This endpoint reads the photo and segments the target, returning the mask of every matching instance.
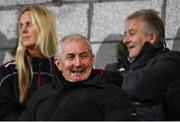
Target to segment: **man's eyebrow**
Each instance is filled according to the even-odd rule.
[[[85,52],[81,52],[80,55],[84,54],[88,54],[88,52],[86,50]]]
[[[65,55],[67,56],[76,55],[73,53],[69,53],[67,54]]]
[[[86,51],[82,52],[78,54],[88,54],[88,52]],[[73,53],[72,53],[68,53],[65,55],[77,55]]]

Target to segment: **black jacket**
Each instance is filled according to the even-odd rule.
[[[16,68],[15,63],[14,61],[9,62],[1,66],[0,67],[0,120],[18,120],[22,112],[22,111],[26,109],[26,104],[29,99],[33,93],[35,91],[40,87],[51,82],[53,77],[52,71],[53,59],[42,59],[35,57],[32,58],[33,68],[33,79],[32,83],[30,87],[23,103],[20,103],[19,100],[19,88],[17,72]]]
[[[31,100],[29,102],[27,111],[24,111],[21,117],[21,120],[137,120],[137,117],[133,108],[126,93],[120,89],[121,88],[113,83],[117,82],[121,82],[122,78],[120,74],[115,73],[111,72],[105,72],[102,70],[93,70],[88,80],[76,82],[73,83],[65,80],[61,74],[61,72],[56,75],[55,81],[55,85],[49,85],[44,87],[35,93]]]
[[[144,47],[142,49],[136,59],[127,67],[123,67],[124,68],[126,72],[124,74],[123,79],[123,83],[122,87],[128,94],[133,101],[137,109],[137,112],[140,116],[142,120],[163,120],[164,118],[164,114],[163,110],[164,102],[168,99],[166,99],[168,92],[168,90],[170,91],[172,90],[168,89],[169,86],[169,84],[175,83],[175,82],[179,84],[180,72],[180,56],[179,52],[171,51],[165,48],[163,49],[159,49],[154,47],[150,44],[149,43],[145,43]],[[120,64],[116,64],[116,65],[120,66],[124,66],[126,65],[121,65],[125,62],[127,62],[127,58],[126,60],[121,60]],[[117,67],[117,69],[122,68],[122,67]],[[108,65],[106,69],[109,67]]]

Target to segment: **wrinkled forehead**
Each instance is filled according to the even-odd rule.
[[[136,17],[128,19],[127,19],[125,24],[127,25],[128,24],[132,24],[136,25],[139,24],[143,24],[144,22],[142,18],[140,17]]]
[[[88,52],[89,54],[90,49],[89,51],[89,46],[87,42],[88,41],[86,41],[82,39],[67,39],[67,40],[63,42],[61,46],[63,47],[61,47],[62,55],[64,53],[68,54],[66,53],[75,53]]]
[[[138,17],[134,18],[132,18],[127,20],[125,24],[125,31],[134,30],[134,29],[137,30],[144,30],[146,26],[145,22],[140,18]]]

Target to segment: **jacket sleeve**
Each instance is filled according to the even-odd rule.
[[[122,88],[126,91],[131,98],[136,98],[134,99],[142,101],[151,100],[152,102],[155,101],[161,101],[165,95],[168,87],[168,83],[172,82],[173,81],[179,76],[180,72],[180,60],[179,55],[174,55],[173,53],[169,52],[160,55],[154,59],[150,60],[146,62],[138,63],[132,65],[128,73],[127,72],[124,76]]]
[[[110,88],[106,90],[106,94],[103,99],[104,110],[105,116],[105,120],[111,121],[114,120],[112,121],[116,120],[115,121],[119,120],[123,121],[121,120],[138,120],[138,118],[135,110],[132,105],[128,96],[124,91],[119,88],[113,88],[115,89]]]
[[[17,93],[17,86],[15,86],[16,82],[15,80],[14,82],[14,79],[13,74],[11,69],[7,68],[1,66],[0,69],[0,120],[17,120],[21,113],[22,106],[18,104],[18,97],[16,93]],[[16,88],[16,92],[15,90]]]

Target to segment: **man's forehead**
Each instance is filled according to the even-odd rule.
[[[138,29],[142,29],[142,27],[144,27],[142,22],[138,21],[135,19],[131,21],[130,19],[129,22],[126,23],[125,27],[125,31],[130,32],[130,31],[134,31]]]
[[[68,39],[64,40],[63,44],[69,43],[73,42],[71,43],[78,42],[82,42],[82,43],[87,41],[81,38],[66,38]]]
[[[88,51],[88,43],[87,45],[85,41],[81,41],[77,40],[78,41],[72,40],[74,41],[68,41],[63,43],[62,48],[63,51],[66,52],[71,52],[76,51],[83,52]]]
[[[62,47],[63,48],[71,48],[72,46],[72,50],[75,46],[80,46],[86,48],[88,48],[88,45],[86,41],[82,39],[74,39],[72,40],[67,40],[63,42]]]

